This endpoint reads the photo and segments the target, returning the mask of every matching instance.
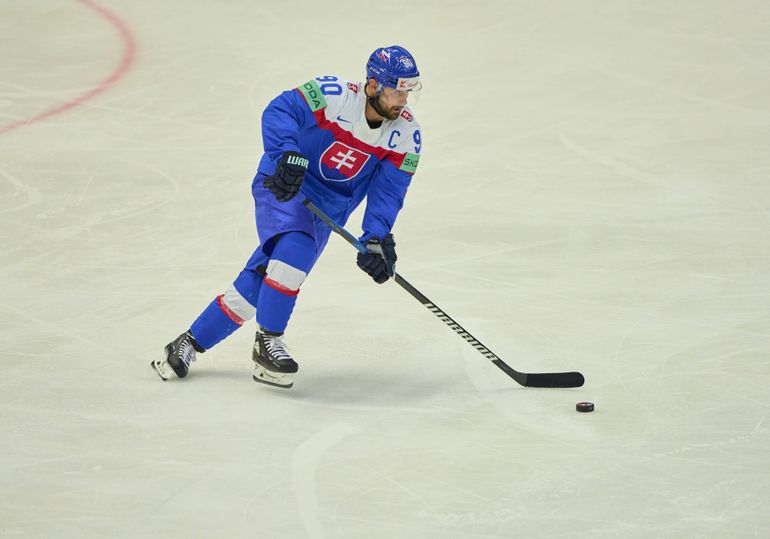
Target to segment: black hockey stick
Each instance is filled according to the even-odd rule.
[[[578,372],[540,373],[522,373],[512,368],[462,327],[399,274],[395,274],[394,279],[397,283],[472,346],[504,372],[522,386],[552,388],[564,388],[579,387],[584,384],[584,376]],[[309,200],[305,199],[302,203],[313,213],[358,250],[361,254],[367,252],[366,247],[349,232],[330,219],[325,213]]]

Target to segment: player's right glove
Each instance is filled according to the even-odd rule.
[[[308,167],[309,161],[299,153],[292,151],[285,151],[277,166],[274,174],[265,178],[264,182],[264,186],[271,191],[279,202],[285,202],[293,198],[299,191],[303,181],[305,173]]]
[[[395,274],[395,265],[397,258],[395,250],[395,242],[392,234],[388,233],[382,239],[378,238],[371,238],[364,243],[368,251],[366,254],[360,252],[357,257],[357,265],[364,271],[372,277],[375,282],[382,284]]]

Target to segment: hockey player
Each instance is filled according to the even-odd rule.
[[[262,115],[262,132],[265,151],[252,184],[259,245],[231,286],[209,304],[187,330],[165,347],[163,356],[151,364],[164,381],[174,373],[184,379],[197,353],[205,352],[255,316],[258,325],[253,352],[255,381],[286,388],[292,387],[299,366],[286,350],[283,336],[302,284],[326,245],[331,229],[301,204],[306,196],[337,223],[343,224],[363,199],[367,199],[360,240],[368,247],[368,254],[358,254],[357,265],[378,283],[385,283],[394,273],[396,259],[395,242],[391,231],[418,163],[422,144],[421,130],[408,104],[413,102],[421,86],[416,62],[407,50],[397,45],[375,49],[366,63],[366,83],[344,81],[335,76],[320,76],[274,98]]]

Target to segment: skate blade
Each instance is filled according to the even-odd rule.
[[[287,389],[292,387],[294,382],[294,374],[278,373],[274,373],[265,369],[258,365],[255,368],[253,376],[253,380],[257,382],[276,387],[285,388]]]
[[[168,363],[165,359],[160,360],[154,360],[150,363],[153,368],[163,381],[167,381],[173,371]]]

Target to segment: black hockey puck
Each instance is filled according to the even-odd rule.
[[[594,410],[594,404],[590,402],[578,402],[576,405],[576,410],[579,412],[593,412]]]

